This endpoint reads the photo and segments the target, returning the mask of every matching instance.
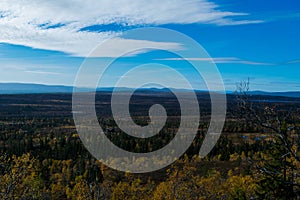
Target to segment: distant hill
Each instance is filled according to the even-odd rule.
[[[52,85],[35,84],[19,83],[0,83],[0,94],[23,94],[46,93],[70,93],[74,90],[72,86]],[[251,91],[250,93],[251,95],[270,96],[292,97],[296,98],[300,98],[300,91],[282,92],[273,92],[255,91]],[[166,92],[170,91],[169,89],[165,88],[142,88],[144,89],[139,89],[139,92]],[[98,88],[97,91],[110,92],[114,90],[116,88],[110,87],[104,87],[102,88]],[[131,89],[124,87],[120,87],[122,88],[117,88],[117,91],[121,92],[125,92],[130,90]],[[85,92],[93,90],[86,88],[81,88],[77,90],[80,91]],[[174,89],[177,91],[182,92],[186,92],[190,90],[180,89]],[[196,91],[199,92],[203,92],[207,93],[207,91]],[[230,94],[231,92],[227,93]]]
[[[0,83],[0,94],[26,94],[47,93],[69,93],[73,92],[73,88],[72,86],[52,85],[34,84],[20,83]],[[102,88],[97,88],[97,91],[106,92],[111,92],[115,90],[119,92],[126,92],[131,90],[130,88],[122,87],[117,88],[111,87],[100,87]],[[166,88],[141,88],[143,89],[139,89],[139,93],[154,92],[169,92],[170,90]],[[87,91],[92,91],[92,89],[86,88],[80,88],[76,91],[89,92]],[[176,89],[176,91],[184,92],[189,90],[181,89]]]
[[[298,91],[281,92],[272,92],[256,91],[251,91],[250,94],[253,95],[271,96],[276,96],[287,97],[300,98],[300,92]]]
[[[69,86],[61,86],[59,85],[55,86],[49,85],[35,84],[15,83],[0,83],[0,94],[17,94],[44,93],[69,93],[73,91],[73,87]]]

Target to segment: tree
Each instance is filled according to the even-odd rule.
[[[263,132],[268,133],[270,137],[269,146],[265,153],[263,160],[250,160],[263,175],[261,178],[260,183],[261,187],[260,194],[263,198],[277,198],[288,199],[295,198],[300,196],[300,187],[299,183],[300,173],[299,165],[300,161],[300,155],[299,151],[300,147],[299,127],[295,123],[295,119],[294,114],[290,108],[288,111],[281,110],[279,106],[275,104],[269,104],[255,103],[252,99],[249,93],[249,80],[246,82],[241,82],[237,87],[236,95],[238,106],[238,117],[248,122],[252,122],[255,125],[259,126]]]
[[[125,182],[121,182],[115,185],[114,189],[113,187],[112,198],[114,200],[122,200],[126,199],[135,200],[143,199],[147,200],[148,199],[153,199],[151,198],[154,188],[154,184],[150,181],[149,180],[146,184],[142,182],[139,178],[135,178],[131,183]]]
[[[68,189],[67,191],[67,195],[69,199],[84,200],[91,200],[92,198],[91,190],[90,190],[89,186],[85,180],[84,180],[82,176],[77,176],[75,182],[76,180],[76,183],[72,190]]]
[[[29,154],[25,154],[19,157],[14,156],[10,157],[5,154],[0,157],[0,166],[1,170],[0,179],[0,195],[1,199],[40,199],[44,195],[43,190],[44,192],[44,185],[40,177],[39,172],[39,162],[35,159]]]

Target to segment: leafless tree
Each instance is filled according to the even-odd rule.
[[[250,85],[249,79],[247,81],[237,84],[236,97],[238,108],[238,117],[259,127],[266,132],[271,139],[273,145],[278,147],[281,151],[281,155],[282,161],[278,160],[283,170],[277,169],[276,168],[270,169],[268,163],[264,165],[257,165],[260,172],[274,178],[282,177],[281,182],[285,190],[292,190],[293,194],[299,197],[300,186],[299,184],[300,172],[299,168],[300,164],[299,139],[299,126],[295,125],[296,120],[292,109],[290,109],[283,111],[277,108],[276,104],[255,102],[249,91]],[[287,158],[290,160],[287,164]],[[288,198],[288,194],[286,194],[286,198]],[[291,178],[288,178],[288,173]],[[291,172],[287,173],[289,169]]]

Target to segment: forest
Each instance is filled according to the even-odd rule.
[[[122,172],[109,168],[93,157],[86,149],[82,143],[76,130],[72,116],[72,94],[40,94],[0,95],[0,199],[7,199],[138,199],[241,199],[300,199],[300,139],[299,135],[300,117],[300,99],[295,98],[253,95],[247,95],[242,92],[227,95],[227,117],[220,139],[212,151],[205,158],[200,158],[198,154],[209,125],[210,115],[210,101],[209,94],[200,91],[197,95],[201,112],[201,117],[197,134],[189,149],[173,164],[163,169],[149,173],[137,174]],[[146,125],[149,121],[148,111],[150,106],[154,104],[160,104],[164,106],[167,112],[168,116],[165,126],[156,136],[145,139],[131,137],[118,128],[113,118],[109,104],[112,95],[107,92],[102,92],[96,95],[96,107],[99,124],[105,132],[106,136],[115,144],[121,148],[131,152],[145,152],[154,151],[169,143],[176,133],[180,122],[180,109],[175,96],[167,92],[146,94],[144,92],[136,93],[131,100],[130,109],[133,120],[139,125]]]

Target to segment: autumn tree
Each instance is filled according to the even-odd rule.
[[[25,154],[19,157],[14,156],[10,157],[4,154],[0,158],[0,165],[1,171],[0,178],[0,195],[1,199],[40,199],[44,194],[44,185],[40,177],[39,168],[39,162],[35,159],[29,154]]]

